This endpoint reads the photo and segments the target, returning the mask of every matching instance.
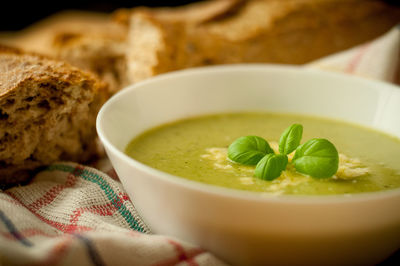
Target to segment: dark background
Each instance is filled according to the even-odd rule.
[[[148,6],[175,6],[187,4],[192,2],[196,2],[196,0],[166,0],[162,1],[152,0],[133,0],[97,1],[89,1],[69,0],[65,1],[55,0],[51,1],[37,0],[32,0],[28,2],[17,0],[1,0],[0,9],[0,31],[10,31],[19,30],[39,20],[59,11],[69,9],[73,9],[89,11],[111,12],[117,9],[123,7]],[[381,0],[389,3],[400,6],[400,0]]]
[[[25,3],[19,0],[1,0],[0,11],[0,31],[10,31],[19,30],[39,20],[59,11],[71,9],[90,11],[111,12],[119,8],[124,7],[128,8],[138,6],[175,6],[187,4],[192,2],[196,2],[196,0],[189,0],[161,1],[149,0],[145,1],[137,0],[126,1],[121,0],[109,1],[84,1],[74,0],[62,1],[58,0],[48,1],[33,0]]]

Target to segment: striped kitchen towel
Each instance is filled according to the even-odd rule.
[[[139,216],[109,162],[106,158],[95,163],[94,168],[73,163],[61,162],[51,165],[36,175],[29,184],[0,191],[0,265],[161,265],[227,265],[212,254],[196,246],[168,236],[150,234],[150,230]],[[399,75],[400,28],[398,27],[376,40],[309,64],[305,67],[338,71],[361,76],[393,82]]]
[[[400,84],[400,24],[379,38],[370,42],[366,43],[345,51],[314,61],[306,65],[306,67],[346,73],[368,78],[381,80],[394,83]]]
[[[140,218],[128,196],[124,191],[120,183],[98,170],[73,163],[60,162],[52,165],[38,174],[30,184],[9,189],[0,193],[0,264],[9,265],[175,265],[224,265],[217,258],[200,248],[171,237],[151,234],[149,229]]]

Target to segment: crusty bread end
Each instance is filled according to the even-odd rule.
[[[0,184],[7,184],[19,182],[24,179],[30,171],[58,160],[86,161],[96,153],[96,143],[95,118],[100,107],[107,97],[107,92],[104,85],[91,75],[60,61],[53,60],[40,55],[30,54],[14,48],[0,46]]]

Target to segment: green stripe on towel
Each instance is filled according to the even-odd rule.
[[[86,169],[82,169],[82,171],[78,172],[80,177],[84,178],[86,180],[96,184],[103,190],[107,197],[116,208],[121,215],[129,225],[133,229],[140,232],[146,232],[146,230],[140,225],[140,221],[137,221],[132,214],[126,207],[124,204],[118,204],[121,200],[107,182],[100,176],[94,173],[89,171]],[[69,165],[59,164],[49,165],[46,170],[51,171],[60,171],[70,173],[74,173],[75,167]]]

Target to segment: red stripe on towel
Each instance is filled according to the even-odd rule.
[[[154,264],[154,266],[168,266],[175,265],[182,262],[186,262],[188,265],[193,266],[198,266],[198,264],[195,260],[195,257],[205,252],[205,251],[199,248],[195,248],[186,252],[184,248],[183,248],[181,244],[171,239],[167,239],[168,243],[170,243],[174,248],[177,253],[177,256]]]
[[[79,232],[86,231],[90,231],[94,229],[86,226],[81,226],[65,224],[53,221],[44,217],[36,212],[28,206],[26,205],[21,201],[15,195],[9,191],[4,192],[6,193],[13,198],[18,201],[30,211],[39,219],[49,225],[65,233],[73,233],[79,231]]]
[[[48,191],[41,197],[34,202],[28,205],[28,208],[32,210],[37,210],[41,208],[46,205],[50,204],[65,188],[73,187],[76,183],[77,179],[77,175],[84,169],[80,166],[77,166],[72,173],[68,174],[65,184],[60,184],[53,187]]]
[[[114,203],[107,203],[109,204],[101,205],[97,205],[86,207],[82,207],[75,209],[71,215],[70,222],[73,225],[77,225],[78,220],[81,215],[86,212],[93,213],[102,216],[112,216],[117,210],[117,208],[112,204]]]
[[[67,235],[66,237],[56,244],[53,247],[47,254],[47,257],[43,260],[37,263],[33,264],[34,265],[42,266],[43,265],[56,265],[60,263],[65,256],[69,247],[70,247],[73,239],[71,236]]]
[[[354,73],[354,72],[359,64],[361,62],[362,58],[368,49],[370,45],[371,44],[367,43],[360,47],[358,52],[356,54],[349,62],[345,70],[346,73]]]

